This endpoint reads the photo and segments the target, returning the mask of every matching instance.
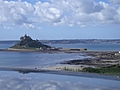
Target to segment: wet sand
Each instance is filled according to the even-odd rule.
[[[51,70],[40,68],[33,67],[35,68],[31,67],[13,67],[15,68],[11,67],[0,67],[0,70],[3,71],[17,71],[17,72],[25,74],[30,73],[41,73],[52,74],[61,75],[74,76],[81,77],[96,78],[102,79],[115,80],[120,81],[120,77],[118,76],[112,76],[108,75],[110,76],[106,75],[92,73],[82,72],[75,72],[67,71],[59,70],[61,71],[55,70]]]

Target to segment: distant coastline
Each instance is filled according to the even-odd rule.
[[[42,43],[49,44],[120,44],[120,39],[65,39],[61,40],[38,40]],[[17,43],[20,41],[18,40],[7,40],[5,41],[0,41],[0,44],[9,43]]]

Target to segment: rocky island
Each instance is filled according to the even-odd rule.
[[[47,50],[51,49],[51,46],[46,45],[41,43],[41,42],[38,41],[40,40],[34,40],[29,36],[28,36],[25,34],[24,36],[20,37],[20,41],[16,44],[13,46],[7,49],[9,50],[13,50],[18,51],[16,50],[21,51],[33,51],[36,50],[34,51],[41,50]]]
[[[59,52],[57,51],[62,52],[76,52],[85,51],[88,49],[84,48],[68,48],[56,47],[52,47],[48,45],[46,45],[42,43],[38,40],[34,40],[29,36],[28,36],[25,34],[24,36],[20,37],[20,41],[16,44],[13,46],[9,48],[4,50],[0,50],[1,51],[28,51],[26,52],[31,51],[29,52],[34,51],[45,52],[50,53]]]

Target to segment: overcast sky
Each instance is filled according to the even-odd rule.
[[[45,39],[120,39],[120,0],[0,0],[0,40],[19,40],[20,36],[22,36],[26,34],[30,36],[34,39],[40,39],[38,40]]]

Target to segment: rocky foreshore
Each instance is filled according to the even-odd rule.
[[[61,62],[61,64],[77,65],[89,65],[101,67],[102,66],[107,66],[115,64],[120,64],[120,54],[118,52],[114,51],[88,51],[84,52],[81,52],[87,55],[87,56],[91,56],[94,58],[87,58],[79,60],[73,60]]]

